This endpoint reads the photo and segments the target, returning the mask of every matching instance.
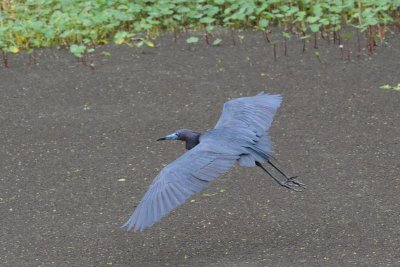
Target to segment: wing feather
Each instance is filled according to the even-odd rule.
[[[263,136],[272,123],[272,119],[280,105],[281,101],[281,95],[272,95],[261,92],[260,94],[250,97],[244,97],[231,100],[225,103],[223,109],[222,113],[215,127],[215,128],[236,127],[249,128],[259,136]]]
[[[182,204],[192,195],[204,189],[212,180],[225,173],[234,165],[240,155],[225,154],[216,152],[210,149],[206,141],[198,145],[165,167],[157,176],[152,183],[130,218],[122,227],[129,230],[142,231],[152,225],[173,209]]]

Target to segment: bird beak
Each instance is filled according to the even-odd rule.
[[[168,140],[176,140],[178,139],[178,135],[175,133],[168,135],[164,137],[157,139],[157,141]]]

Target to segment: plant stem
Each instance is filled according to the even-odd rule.
[[[82,56],[81,60],[82,64],[86,66],[87,64],[87,53],[86,53]]]
[[[325,39],[324,33],[321,27],[320,33],[321,39]]]
[[[268,36],[267,30],[266,28],[263,32],[263,34],[265,38],[265,39],[269,44],[270,42],[270,40]]]
[[[361,48],[360,41],[359,30],[358,27],[356,31],[357,37],[357,53],[356,55],[358,59],[361,55]]]
[[[373,48],[378,46],[375,38],[376,34],[376,25],[373,29],[372,27],[372,34],[373,32],[372,36],[372,40]]]
[[[236,44],[234,34],[234,30],[231,29],[230,31],[231,37],[232,42],[235,47]]]
[[[318,49],[317,40],[317,32],[315,32],[314,37],[314,49]]]
[[[6,68],[10,67],[9,66],[8,58],[6,53],[3,49],[2,51],[3,59],[3,63]]]
[[[273,50],[274,60],[276,63],[277,59],[276,46],[276,43],[273,43]]]
[[[207,31],[205,31],[205,41],[209,46],[210,44],[209,39],[209,35]]]
[[[343,61],[344,60],[344,56],[343,47],[340,48],[341,53],[341,57]]]
[[[371,26],[369,26],[369,28],[367,32],[366,31],[367,37],[367,46],[369,55],[372,55],[373,53],[373,43],[372,39],[373,39]]]
[[[306,37],[305,39],[306,33],[304,31],[302,32],[303,38],[302,40],[303,44],[302,53],[305,53],[306,51]]]
[[[175,28],[174,30],[174,38],[173,36],[174,44],[178,43],[177,42],[177,33]]]
[[[336,31],[333,31],[333,41],[335,45],[336,43]]]
[[[284,44],[284,55],[287,56],[288,56],[288,52],[287,54],[288,50],[287,52],[288,49],[287,44],[287,40],[285,37]]]
[[[384,41],[384,28],[381,27],[380,24],[377,24],[377,33],[379,37],[380,41],[380,45],[382,46]]]

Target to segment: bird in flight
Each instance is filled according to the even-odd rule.
[[[255,96],[238,98],[225,103],[220,117],[214,128],[201,133],[186,129],[182,129],[157,140],[185,140],[187,152],[161,170],[154,180],[129,219],[122,227],[128,230],[141,231],[151,226],[172,210],[186,201],[190,196],[203,190],[211,181],[224,174],[237,163],[243,167],[259,167],[273,178],[279,185],[295,191],[299,191],[306,186],[297,180],[297,176],[289,177],[272,161],[272,144],[268,132],[275,114],[281,103],[281,96],[262,92]],[[262,163],[267,163],[286,178],[285,182],[280,180],[264,167]]]

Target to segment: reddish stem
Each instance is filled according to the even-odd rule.
[[[269,44],[270,42],[270,40],[268,36],[267,30],[266,28],[263,32],[263,34],[265,38],[265,39]]]
[[[373,45],[374,45],[373,41],[372,30],[370,26],[369,27],[367,35],[368,49],[369,55],[372,55],[373,53]]]
[[[304,32],[302,32],[303,38],[303,44],[302,53],[305,53],[306,51],[306,38],[305,40],[306,33]]]
[[[357,53],[356,55],[358,59],[361,55],[361,46],[360,42],[359,29],[356,30],[357,38]]]
[[[380,40],[381,45],[383,45],[383,41],[385,36],[384,36],[385,34],[384,27],[381,27],[380,24],[377,24],[377,30]]]
[[[326,39],[325,38],[324,34],[321,28],[320,33],[320,35],[322,39]]]
[[[286,56],[288,55],[287,51],[288,53],[287,49],[288,51],[287,45],[287,41],[285,38],[284,43],[284,55]]]
[[[317,49],[318,48],[317,41],[317,32],[315,32],[314,37],[314,48]]]
[[[206,30],[205,32],[205,42],[209,45],[210,45],[208,32]]]
[[[3,59],[3,63],[6,68],[10,67],[9,66],[8,58],[6,53],[3,49],[2,51]]]
[[[86,66],[87,64],[87,53],[85,53],[82,57],[81,59],[82,63],[82,64]]]

